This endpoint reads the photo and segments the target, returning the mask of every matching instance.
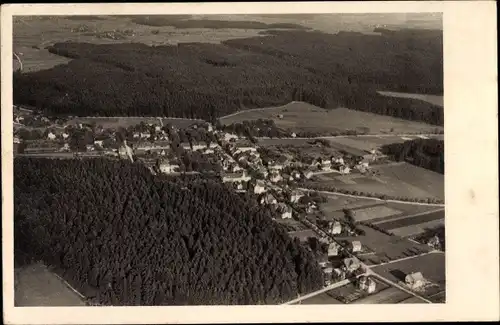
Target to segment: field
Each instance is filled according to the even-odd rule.
[[[371,251],[375,252],[375,254],[365,255],[361,255],[358,257],[367,264],[372,265],[377,264],[429,252],[431,248],[426,245],[418,244],[397,236],[390,236],[381,232],[366,226],[360,224],[359,228],[365,231],[365,235],[353,237],[337,237],[338,240],[350,242],[355,241],[360,241],[362,245],[367,247]]]
[[[426,297],[432,297],[437,300],[439,300],[440,292],[444,291],[446,287],[445,275],[445,255],[442,253],[436,252],[410,259],[374,267],[373,271],[388,279],[397,283],[404,280],[404,277],[408,274],[416,272],[421,272],[425,279],[430,281],[438,286],[425,291],[422,295]]]
[[[294,231],[288,232],[289,236],[293,238],[298,238],[301,242],[305,242],[310,237],[315,237],[319,239],[319,237],[313,230],[309,229],[305,230]]]
[[[402,143],[408,139],[417,139],[420,137],[416,135],[411,136],[408,135],[404,136],[360,136],[336,137],[328,140],[335,146],[335,144],[343,145],[348,146],[354,148],[358,150],[369,151],[375,148],[378,148],[384,145],[395,143]],[[425,137],[429,138],[433,138],[443,140],[444,136],[442,135],[430,135]]]
[[[298,231],[307,230],[307,227],[306,227],[301,223],[300,222],[293,219],[277,219],[276,222],[283,226],[288,231]]]
[[[356,209],[355,212],[354,218],[356,222],[368,221],[375,218],[381,218],[395,215],[400,214],[401,211],[388,207],[384,205],[379,205],[366,208]]]
[[[352,174],[348,175],[324,174],[316,177],[308,183],[314,186],[328,186],[340,189],[368,193],[387,195],[392,197],[415,198],[424,199],[431,198],[444,199],[444,175],[437,173],[406,163],[382,165],[371,168],[377,175],[368,175]]]
[[[84,306],[86,305],[79,295],[78,295],[63,283],[63,281],[50,271],[44,265],[38,264],[31,265],[22,267],[15,270],[15,306]]]
[[[443,128],[422,123],[404,120],[396,118],[358,111],[345,108],[329,109],[324,109],[302,102],[292,102],[283,106],[249,110],[244,111],[221,118],[221,123],[226,124],[230,124],[246,120],[269,119],[273,119],[278,127],[292,131],[330,132],[335,132],[353,130],[370,133],[405,133],[432,132],[437,129],[442,130]],[[277,116],[283,115],[282,120]]]
[[[321,204],[320,207],[327,217],[334,218],[342,218],[344,215],[342,209],[355,209],[361,207],[370,206],[375,204],[377,205],[381,204],[376,201],[368,199],[360,199],[351,197],[331,195],[327,195],[327,202]]]
[[[160,121],[159,118],[153,117],[87,117],[78,117],[66,122],[70,125],[75,125],[79,123],[95,123],[104,127],[105,128],[111,128],[126,127],[139,124],[141,122],[147,123],[151,123],[155,125],[160,125]],[[199,121],[197,120],[176,118],[160,118],[165,126],[168,123],[179,128],[186,128],[195,123]]]
[[[397,288],[393,287],[388,287],[388,288],[363,298],[354,301],[353,304],[392,304],[399,303],[413,296]],[[421,303],[425,302],[419,299]]]
[[[422,224],[433,221],[438,220],[444,220],[444,210],[440,210],[438,211],[419,215],[412,217],[401,217],[396,220],[392,220],[384,222],[377,223],[377,226],[385,230],[389,230],[411,226]]]
[[[391,228],[390,232],[398,236],[405,237],[410,237],[424,233],[427,229],[431,229],[436,227],[440,225],[444,225],[444,219],[436,219],[438,220],[434,220],[413,225],[409,226],[392,229]]]
[[[378,93],[382,95],[390,97],[409,98],[417,99],[431,103],[431,104],[443,107],[443,96],[432,95],[420,94],[414,94],[397,92],[385,91],[379,91]]]

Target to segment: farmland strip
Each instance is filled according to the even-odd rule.
[[[436,220],[440,219],[444,219],[444,210],[438,211],[422,215],[415,217],[411,217],[387,222],[376,224],[381,228],[387,230],[406,227],[409,226],[416,225]]]

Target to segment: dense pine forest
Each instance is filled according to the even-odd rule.
[[[254,199],[234,193],[216,181],[199,178],[175,179],[153,177],[143,165],[103,159],[69,160],[15,158],[15,250],[53,267],[81,292],[95,303],[107,305],[179,305],[202,304],[267,304],[278,303],[322,286],[322,272],[310,253],[293,240],[271,220],[271,212],[260,208]]]
[[[444,141],[436,139],[417,139],[413,140],[410,140],[403,143],[395,143],[383,146],[382,148],[382,152],[390,156],[397,161],[407,161],[417,166],[425,168],[439,173],[444,174]]]
[[[196,43],[182,43],[177,46],[152,46],[134,43],[112,44],[58,43],[48,48],[49,52],[74,59],[67,64],[32,73],[14,73],[14,103],[38,106],[50,115],[58,114],[115,116],[120,115],[168,116],[198,118],[212,120],[241,109],[282,105],[296,99],[325,108],[345,107],[443,126],[443,108],[419,100],[406,98],[391,98],[380,95],[376,91],[387,90],[417,93],[443,94],[442,49],[442,33],[438,31],[380,31],[381,35],[369,35],[351,32],[328,34],[315,31],[268,31],[262,36],[224,41],[220,44]]]

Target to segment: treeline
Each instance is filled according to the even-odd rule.
[[[404,143],[395,143],[382,146],[381,151],[397,161],[406,161],[414,165],[428,169],[439,173],[444,174],[444,141],[436,139],[416,139],[403,142]]]
[[[68,160],[15,158],[15,210],[15,251],[28,253],[32,259],[44,262],[60,271],[66,279],[94,303],[109,305],[182,305],[205,304],[270,304],[282,302],[322,286],[322,273],[311,254],[271,221],[271,212],[262,208],[249,196],[242,196],[226,189],[222,183],[196,177],[172,180],[166,177],[153,177],[143,165],[103,159]]]
[[[74,59],[67,64],[41,71],[26,74],[14,73],[14,102],[38,107],[53,115],[65,114],[113,116],[120,115],[165,116],[200,118],[211,121],[241,109],[283,105],[293,100],[304,101],[323,108],[336,108],[342,106],[355,109],[443,126],[443,109],[420,100],[404,98],[391,98],[380,95],[376,91],[387,90],[420,93],[443,93],[442,52],[442,35],[430,36],[423,30],[412,34],[369,35],[354,33],[329,34],[303,31],[274,31],[268,36],[229,40],[219,44],[197,43],[182,43],[176,46],[148,46],[144,44],[116,44],[58,43],[48,48],[49,52]]]

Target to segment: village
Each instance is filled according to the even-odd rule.
[[[61,158],[63,159],[107,157],[111,159],[124,159],[144,164],[152,173],[172,176],[188,174],[200,174],[216,176],[223,183],[238,192],[254,196],[259,204],[274,211],[275,221],[285,227],[290,235],[296,238],[317,257],[318,263],[323,271],[325,288],[332,288],[354,282],[357,292],[368,295],[376,292],[380,277],[374,274],[371,267],[357,257],[361,254],[371,254],[358,240],[343,242],[337,237],[355,237],[365,234],[359,225],[341,218],[325,219],[319,205],[324,198],[316,191],[306,191],[300,188],[300,183],[319,174],[332,173],[341,175],[370,173],[370,168],[382,155],[375,149],[355,155],[337,152],[307,158],[281,154],[260,146],[256,141],[217,129],[211,122],[195,121],[187,127],[178,127],[171,123],[164,123],[161,118],[147,122],[129,123],[128,127],[104,127],[96,123],[69,123],[70,119],[54,121],[24,108],[14,107],[14,155],[19,156]],[[409,291],[416,291],[426,283],[422,273],[417,272],[407,275],[404,281]],[[299,225],[299,230],[294,229],[293,225]]]

